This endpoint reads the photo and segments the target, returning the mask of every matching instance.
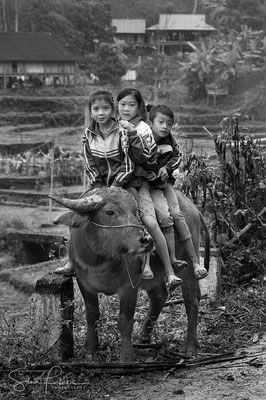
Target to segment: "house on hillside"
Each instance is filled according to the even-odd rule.
[[[74,56],[65,48],[49,33],[28,33],[0,32],[0,88],[14,87],[27,85],[38,86],[56,86],[60,85],[67,86],[75,86],[75,72],[76,62]]]
[[[172,54],[178,52],[193,51],[193,42],[197,42],[200,38],[208,35],[215,31],[215,28],[206,23],[204,14],[160,14],[159,19],[159,23],[146,29],[147,42],[152,45],[156,45],[159,52],[163,54]]]
[[[144,43],[145,43],[146,39],[146,20],[140,19],[113,19],[111,24],[115,27],[114,37],[119,40],[124,40],[127,44]]]

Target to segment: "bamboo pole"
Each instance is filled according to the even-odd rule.
[[[52,159],[51,164],[51,170],[50,187],[50,195],[51,197],[53,193],[54,175],[54,144],[51,150],[51,155]],[[52,222],[51,213],[52,215],[52,200],[50,196],[49,198],[49,224],[53,223]]]
[[[84,117],[84,133],[86,129],[88,127],[90,123],[90,119],[89,104],[87,103],[85,104]],[[83,170],[83,185],[84,193],[87,189],[87,176],[85,168]]]
[[[235,242],[252,227],[253,224],[250,222],[242,229],[241,230],[241,231],[237,233],[235,237],[232,238],[229,242],[229,244],[233,244]],[[257,218],[260,219],[266,212],[266,207],[265,207],[258,213]],[[262,225],[264,226],[263,222]]]

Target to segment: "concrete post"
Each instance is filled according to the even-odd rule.
[[[37,343],[44,353],[49,351],[52,355],[54,359],[65,361],[74,356],[73,355],[74,344],[73,335],[74,301],[73,281],[71,277],[67,277],[57,274],[51,273],[36,281],[35,293],[32,297],[32,307],[31,307],[37,338]]]

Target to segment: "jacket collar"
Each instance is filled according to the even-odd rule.
[[[135,126],[138,125],[139,122],[142,121],[142,118],[138,115],[136,116],[130,120],[127,122],[129,122]]]
[[[102,136],[99,128],[99,124],[95,121],[93,120],[92,122],[86,130],[86,134],[88,132],[94,135],[98,135]],[[108,132],[108,136],[112,131],[117,129],[119,125],[116,119],[112,118],[112,119],[114,123],[109,133]]]

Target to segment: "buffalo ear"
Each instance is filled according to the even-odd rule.
[[[83,225],[86,219],[86,217],[76,213],[76,212],[71,211],[63,214],[56,218],[53,222],[55,224],[62,224],[75,228],[77,228]]]

